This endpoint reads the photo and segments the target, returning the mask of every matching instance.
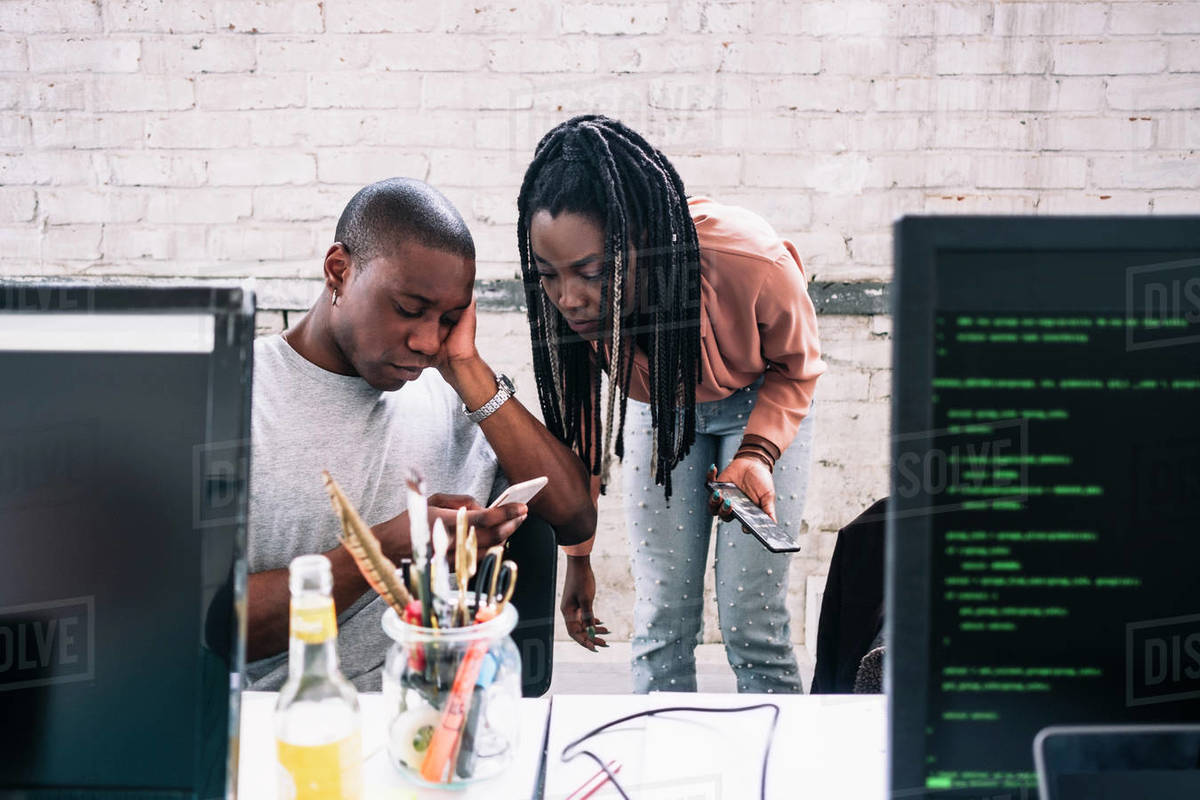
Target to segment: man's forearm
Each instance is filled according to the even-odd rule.
[[[552,478],[544,490],[529,503],[530,510],[573,541],[591,538],[596,522],[595,508],[588,495],[588,478],[586,468],[578,456],[557,439],[514,396],[479,424],[493,449],[508,480],[515,483],[543,475]],[[473,410],[485,404],[498,391],[494,373],[483,360],[476,358],[447,370],[443,374],[469,409]]]
[[[288,648],[290,616],[289,573],[287,567],[248,575],[247,585],[247,661],[253,661],[283,652]],[[347,550],[340,546],[323,554],[331,561],[333,577],[333,596],[336,612],[340,613],[356,601],[369,588]]]

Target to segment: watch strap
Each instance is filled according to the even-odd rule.
[[[463,411],[471,422],[478,424],[496,411],[509,399],[514,395],[511,382],[505,375],[501,374],[496,377],[498,389],[495,395],[482,406],[474,411],[468,411],[464,403]]]

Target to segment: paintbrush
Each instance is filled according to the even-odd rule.
[[[433,593],[435,597],[448,603],[451,592],[447,554],[449,549],[449,539],[445,525],[440,517],[434,520],[432,535],[433,552],[432,573]]]
[[[424,481],[419,471],[413,467],[406,482],[407,492],[407,507],[410,525],[410,538],[414,555],[414,563],[417,567],[422,607],[422,623],[424,627],[430,627],[432,610],[432,593],[430,569],[431,563],[431,532],[429,527],[427,501],[424,495]]]
[[[407,581],[406,585],[411,594],[415,598],[419,598],[420,593],[419,586],[419,581],[416,579],[415,566],[411,560],[406,560],[402,565],[400,573]]]
[[[420,567],[424,560],[424,549],[430,535],[427,502],[424,493],[425,488],[423,478],[418,470],[414,469],[410,470],[410,475],[406,482],[407,508],[409,519],[410,538],[414,554],[414,561]]]
[[[395,564],[383,554],[379,540],[362,519],[331,475],[325,470],[322,477],[333,507],[342,525],[342,532],[339,539],[351,555],[367,582],[403,620],[404,610],[412,598],[403,585],[403,581],[397,578]]]
[[[422,567],[425,562],[425,552],[428,547],[428,542],[417,539],[413,539],[414,561],[410,566],[409,581],[421,605],[422,623],[423,627],[429,627],[429,621],[427,615],[431,600],[425,578],[426,574]]]
[[[413,553],[413,566],[416,571],[416,581],[420,601],[422,605],[423,625],[429,627],[425,614],[431,602],[425,587],[424,573],[427,567],[427,552],[429,545],[429,535],[427,502],[424,496],[421,476],[414,468],[406,482],[407,508],[409,520],[410,541]]]
[[[459,507],[456,519],[456,548],[455,552],[456,574],[459,591],[457,604],[454,617],[454,626],[464,626],[470,623],[466,602],[468,580],[475,575],[477,557],[475,529],[471,526],[468,533],[466,508]]]

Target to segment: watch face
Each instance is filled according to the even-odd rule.
[[[497,382],[499,387],[504,389],[511,394],[515,394],[516,390],[515,383],[506,375],[500,373],[497,377]]]

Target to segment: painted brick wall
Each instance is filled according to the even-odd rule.
[[[1200,2],[877,2],[866,0],[799,2],[434,2],[406,0],[0,0],[0,276],[151,278],[257,277],[263,330],[278,330],[316,295],[319,261],[344,201],[363,183],[397,173],[426,179],[445,191],[464,212],[478,240],[480,279],[505,280],[515,277],[514,196],[534,144],[545,130],[572,113],[600,111],[624,118],[672,156],[690,189],[757,209],[797,243],[811,278],[820,281],[887,281],[891,274],[890,222],[902,213],[1196,213],[1200,206]],[[885,490],[890,364],[889,320],[883,316],[845,315],[822,318],[823,345],[832,370],[820,385],[821,411],[805,551],[793,568],[794,637],[801,640],[805,576],[825,572],[835,530]],[[608,505],[597,560],[603,613],[620,635],[628,632],[629,580],[621,515]],[[519,311],[486,312],[480,341],[496,367],[514,372],[532,401],[527,334]]]

